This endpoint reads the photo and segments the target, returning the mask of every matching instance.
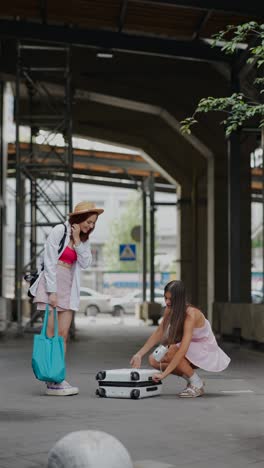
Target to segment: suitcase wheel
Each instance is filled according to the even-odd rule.
[[[105,371],[102,371],[98,372],[96,376],[96,380],[104,380],[106,376],[106,372]]]
[[[138,399],[140,395],[140,390],[138,389],[133,389],[130,394],[131,399]]]
[[[136,371],[132,371],[130,375],[130,377],[132,381],[136,381],[140,380],[140,376],[138,372]]]
[[[106,393],[104,388],[100,388],[96,390],[96,395],[102,398],[106,396]]]

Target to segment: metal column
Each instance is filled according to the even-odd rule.
[[[154,198],[155,194],[154,187],[154,177],[152,174],[149,178],[149,189],[150,211],[150,223],[149,221],[150,227],[150,301],[154,303],[155,297],[155,202]]]
[[[229,236],[229,263],[228,267],[229,273],[229,302],[240,302],[240,269],[241,241],[240,236],[241,214],[240,189],[240,148],[239,135],[234,134],[230,138],[228,144],[228,214]]]
[[[30,178],[30,220],[31,224],[30,229],[30,251],[31,267],[33,271],[37,269],[37,260],[36,262],[37,256],[37,187],[36,178]],[[34,129],[33,122],[30,122],[30,162],[33,163],[34,161]],[[29,108],[30,116],[32,116],[33,96],[34,91],[32,86],[28,86],[29,102]]]
[[[143,181],[142,186],[142,232],[141,236],[142,248],[142,298],[143,302],[146,301],[147,278],[147,199],[145,187]]]
[[[4,169],[3,150],[3,125],[4,117],[3,119],[4,97],[4,84],[2,80],[0,83],[0,150],[1,154],[0,163],[0,257],[2,260],[3,256],[4,247],[3,243],[4,235],[4,177],[4,173],[5,167]],[[3,296],[3,274],[4,272],[3,267],[3,263],[1,260],[0,267],[0,297]]]
[[[193,175],[192,192],[192,301],[194,304],[198,304],[198,179],[196,174]]]
[[[71,48],[39,44],[17,43],[16,108],[15,112],[16,124],[16,252],[15,292],[17,303],[18,330],[22,329],[22,278],[25,272],[36,270],[38,257],[43,251],[43,243],[52,226],[65,221],[67,215],[72,209],[73,154],[72,147],[72,87],[71,64]],[[29,146],[20,146],[19,131],[19,125],[28,125],[31,130],[31,138]],[[56,77],[60,76],[64,83],[63,92],[58,94],[49,87],[49,78],[52,73]],[[30,228],[30,257],[26,266],[23,256],[25,230]],[[30,219],[25,221],[25,193],[25,180],[29,181],[30,193]],[[57,151],[52,144],[53,138],[58,135],[62,135],[64,139],[64,145]],[[36,152],[35,139],[42,129],[46,129],[46,134],[39,145],[41,150]],[[52,177],[60,174],[61,182],[57,183]],[[32,319],[25,331],[31,331]],[[20,98],[21,89],[23,90],[23,102]],[[28,89],[27,100],[23,89]],[[38,236],[42,230],[42,239]]]
[[[215,241],[214,237],[215,231],[215,192],[214,184],[215,172],[215,164],[213,156],[212,158],[208,159],[207,166],[207,318],[211,324],[213,320],[213,305],[215,297]]]
[[[19,130],[20,124],[20,74],[21,68],[20,45],[18,41],[17,46],[17,58],[16,81],[15,113],[16,121],[16,231],[15,254],[15,295],[16,303],[17,325],[17,331],[19,335],[22,331],[22,281],[23,259],[22,233],[24,220],[22,217],[22,208],[21,204],[23,195],[23,191],[22,187],[23,181],[21,169],[20,139],[20,134]]]
[[[228,144],[228,232],[228,245],[229,260],[228,263],[228,294],[229,302],[240,302],[240,297],[241,257],[241,240],[240,236],[241,218],[240,184],[240,170],[241,166],[240,155],[240,135],[238,131],[229,137]],[[239,91],[239,84],[236,78],[232,72],[232,91]]]
[[[264,128],[262,128],[261,131],[261,138],[262,158],[262,289],[263,295],[262,302],[264,302]]]
[[[7,143],[5,139],[5,128],[4,113],[5,109],[4,103],[5,83],[2,81],[0,81],[0,156],[1,154],[0,161],[0,260],[1,258],[0,267],[0,297],[4,296],[5,289],[4,286],[4,278],[5,256],[5,236],[6,214],[6,180],[7,158]]]
[[[72,51],[70,46],[67,50],[67,60],[66,83],[66,93],[65,91],[66,99],[66,114],[65,118],[66,126],[66,135],[68,167],[68,179],[69,201],[68,199],[69,212],[73,212],[73,194],[72,190],[73,174],[73,159],[72,136],[72,127],[73,123],[72,118],[72,82],[71,61],[71,57]]]

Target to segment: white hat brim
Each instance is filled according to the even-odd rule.
[[[99,215],[103,213],[104,211],[104,209],[98,208],[90,208],[92,209],[88,209],[75,212],[69,213],[68,216],[79,215],[79,214],[92,213],[97,213]]]

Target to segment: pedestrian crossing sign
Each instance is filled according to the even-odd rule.
[[[120,261],[135,261],[136,259],[136,244],[120,244],[119,249],[119,255]]]

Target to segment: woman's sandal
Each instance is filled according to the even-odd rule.
[[[190,384],[188,384],[188,386],[180,393],[177,395],[181,398],[193,398],[201,396],[204,394],[204,387],[199,388],[194,386]]]

